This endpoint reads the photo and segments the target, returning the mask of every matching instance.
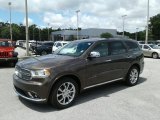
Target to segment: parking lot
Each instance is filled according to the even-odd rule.
[[[13,87],[12,76],[14,72],[14,68],[12,68],[5,66],[0,68],[0,120],[52,120],[87,120],[85,119],[92,120],[160,120],[160,103],[159,105],[160,99],[160,76],[159,78],[160,70],[160,59],[145,58],[145,68],[143,74],[140,75],[140,81],[138,85],[133,87],[128,87],[121,83],[122,82],[117,82],[90,89],[81,94],[74,105],[68,109],[60,110],[55,109],[48,105],[32,103],[18,98],[14,92]]]

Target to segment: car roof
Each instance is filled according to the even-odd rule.
[[[91,38],[87,39],[76,40],[73,42],[93,42],[104,41],[108,40],[106,41],[125,41],[138,42],[136,40],[128,39],[114,38]]]
[[[70,41],[57,41],[54,43],[68,43],[72,41]]]
[[[153,44],[139,44],[142,45],[155,45]]]
[[[12,41],[9,39],[0,39],[0,41]]]

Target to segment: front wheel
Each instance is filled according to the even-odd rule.
[[[74,80],[70,78],[65,78],[61,79],[58,83],[55,84],[57,85],[53,86],[52,92],[50,98],[50,103],[54,106],[59,109],[63,109],[71,106],[75,100],[75,99],[78,94],[78,85],[75,80]]]
[[[127,85],[132,86],[136,85],[139,79],[139,69],[135,66],[133,66],[133,68],[132,66],[128,72],[126,80]]]

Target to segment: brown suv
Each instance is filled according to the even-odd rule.
[[[89,39],[73,41],[62,48],[58,50],[53,54],[48,55],[39,57],[32,58],[19,62],[18,63],[15,68],[15,73],[13,76],[14,82],[14,86],[16,91],[19,96],[25,99],[36,102],[45,102],[49,101],[50,103],[58,108],[65,108],[71,106],[78,94],[83,90],[104,84],[115,81],[122,80],[126,82],[130,86],[136,85],[139,79],[139,75],[143,70],[144,62],[143,57],[143,53],[136,41],[129,40],[109,39],[104,39],[99,38],[95,39]]]

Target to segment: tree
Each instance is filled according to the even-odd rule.
[[[114,36],[112,34],[108,33],[103,33],[99,36],[102,38],[112,38]]]
[[[153,39],[156,40],[160,40],[160,14],[157,15],[150,18],[149,30],[150,30],[153,36]]]

